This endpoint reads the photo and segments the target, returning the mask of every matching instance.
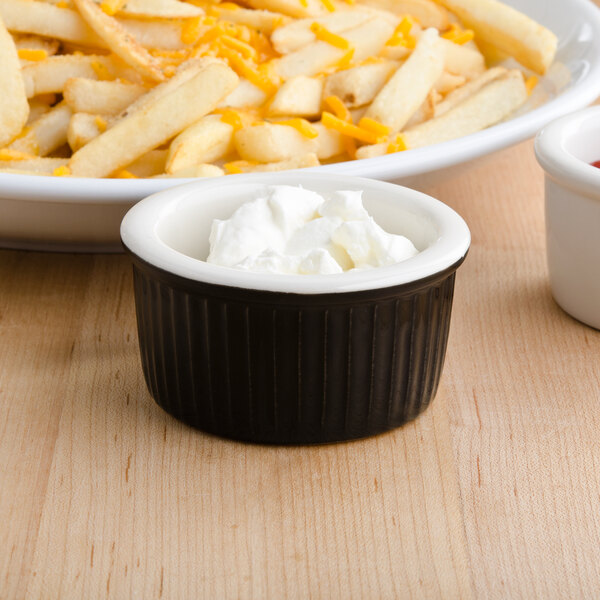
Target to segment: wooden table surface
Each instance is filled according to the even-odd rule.
[[[545,260],[542,177],[529,142],[497,154],[491,162],[431,191],[461,213],[472,229],[473,247],[458,275],[448,352],[440,389],[432,406],[417,421],[391,433],[364,441],[320,447],[279,448],[245,445],[204,435],[175,421],[153,403],[143,381],[137,344],[130,264],[125,256],[83,256],[0,251],[0,599],[136,598],[257,598],[383,599],[388,598],[600,598],[600,333],[576,322],[560,310],[550,297]]]

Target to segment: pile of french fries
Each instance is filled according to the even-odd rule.
[[[427,146],[473,133],[502,121],[519,108],[555,58],[557,36],[523,14],[495,0],[238,0],[234,3],[199,0],[0,0],[0,172],[97,178],[201,177],[257,171],[276,171],[376,156]],[[508,56],[518,61],[520,69],[499,66]]]

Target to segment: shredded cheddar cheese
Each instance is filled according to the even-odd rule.
[[[343,120],[347,122],[352,122],[351,114],[349,110],[340,98],[334,95],[330,95],[324,99],[324,103],[332,110],[336,117]]]
[[[538,84],[539,80],[536,76],[531,76],[526,79],[525,84],[528,94],[531,94],[535,88]]]
[[[126,0],[103,0],[100,5],[100,7],[106,14],[111,16],[115,14],[122,9],[122,7],[126,4]]]
[[[232,110],[228,110],[223,113],[220,120],[225,123],[229,125],[236,131],[240,130],[243,126],[243,122],[240,114],[236,111]]]
[[[390,127],[387,126],[375,120],[368,117],[362,117],[358,124],[359,127],[380,136],[385,136],[389,135],[391,131]]]
[[[219,56],[228,60],[229,66],[241,76],[247,79],[256,86],[262,90],[268,95],[272,95],[277,90],[279,83],[276,78],[272,73],[268,64],[257,65],[247,61],[236,51],[224,45],[219,49]]]
[[[185,44],[195,44],[200,37],[203,30],[203,21],[202,17],[194,17],[186,20],[182,28],[181,33],[181,41]]]
[[[107,67],[102,63],[98,61],[91,62],[91,66],[99,80],[112,80],[113,78],[110,73]]]
[[[63,177],[72,175],[70,170],[67,166],[63,165],[62,166],[55,168],[53,172],[53,175],[59,177]]]
[[[100,116],[96,116],[95,119],[95,123],[98,129],[101,133],[107,130],[107,122]]]
[[[229,35],[222,35],[219,39],[222,43],[228,46],[241,54],[243,58],[257,60],[258,56],[257,50],[249,44],[243,41],[233,37]]]
[[[352,117],[350,112],[341,99],[334,95],[332,95],[325,98],[324,101],[325,105],[331,109],[337,118],[345,122],[352,124]],[[350,159],[355,159],[357,149],[355,139],[347,135],[342,135],[342,142],[346,153]]]
[[[354,54],[354,47],[350,47],[343,56],[339,59],[335,65],[337,68],[337,70],[342,70],[346,68],[351,64]]]
[[[368,144],[372,144],[379,143],[386,138],[364,129],[343,120],[326,111],[322,112],[322,122],[324,126],[335,130],[344,135],[351,137]]]
[[[317,40],[323,41],[335,47],[343,50],[347,50],[351,48],[351,44],[346,39],[331,32],[319,23],[315,22],[310,26],[310,30],[314,33]]]
[[[244,121],[242,115],[237,111],[232,109],[228,109],[223,112],[221,117],[221,121],[232,126],[234,131],[238,131],[244,127]]]
[[[474,32],[469,29],[463,30],[457,23],[452,23],[449,30],[440,36],[457,44],[462,45],[474,39]]]
[[[402,21],[399,24],[396,29],[396,33],[406,36],[410,34],[411,31],[414,24],[413,18],[407,15],[403,17]]]
[[[386,43],[387,46],[403,46],[412,49],[416,46],[416,39],[410,33],[415,22],[413,18],[409,16],[405,16],[396,28],[393,35]]]
[[[404,136],[401,134],[397,134],[394,139],[390,141],[387,147],[387,154],[392,153],[399,152],[407,150],[407,145]]]
[[[47,51],[43,49],[30,49],[22,48],[18,50],[18,55],[20,59],[31,61],[40,61],[46,59],[48,55]]]
[[[228,108],[224,109],[217,109],[217,113],[221,112],[221,121],[230,125],[233,127],[234,131],[237,131],[247,126],[255,124],[260,118],[255,112],[249,109],[244,111]]]
[[[230,174],[240,174],[244,172],[244,169],[250,168],[257,165],[258,163],[254,161],[239,160],[226,163],[223,166],[226,172]]]
[[[344,149],[349,158],[353,160],[356,158],[356,151],[357,149],[355,140],[353,138],[346,136],[342,136],[342,142],[344,146]]]
[[[455,44],[461,45],[465,44],[474,39],[475,35],[472,30],[465,30],[460,34],[456,35],[452,40]]]
[[[324,103],[332,110],[336,117],[348,123],[352,123],[352,117],[349,110],[340,98],[334,95],[324,98]],[[357,150],[355,139],[346,135],[342,135],[342,141],[346,154],[353,160],[356,156],[356,148]]]
[[[332,1],[333,0],[321,0],[322,3],[329,12],[333,12],[335,11],[335,7]]]
[[[300,133],[307,138],[312,139],[318,137],[318,132],[306,119],[298,118],[295,118],[283,121],[278,121],[277,124],[282,125],[289,126],[294,128]]]
[[[138,177],[126,169],[122,169],[118,171],[114,174],[115,179],[116,178],[123,179],[135,179]]]
[[[0,149],[0,161],[16,161],[27,160],[32,158],[36,158],[35,156],[27,153],[9,149],[8,148]]]

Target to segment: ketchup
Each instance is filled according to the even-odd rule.
[[[600,160],[592,163],[590,164],[595,167],[600,168]]]

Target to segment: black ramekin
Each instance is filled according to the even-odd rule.
[[[221,179],[191,184],[152,196],[133,208],[123,222],[122,239],[133,260],[135,298],[142,366],[150,394],[163,409],[189,425],[220,436],[252,442],[283,444],[316,444],[361,438],[399,427],[423,411],[435,395],[441,375],[447,343],[456,270],[464,259],[471,239],[463,220],[443,204],[412,190],[375,181],[331,175],[290,173]],[[398,265],[361,273],[356,283],[352,274],[321,276],[260,275],[214,266],[197,259],[205,256],[206,242],[196,243],[193,231],[206,236],[213,217],[227,217],[239,203],[251,199],[264,184],[300,184],[323,194],[336,189],[364,189],[365,205],[372,213],[382,201],[390,212],[401,212],[412,227],[427,230],[415,233],[421,254]],[[408,233],[383,213],[378,220],[389,232]],[[194,223],[193,217],[202,218],[202,227]]]

